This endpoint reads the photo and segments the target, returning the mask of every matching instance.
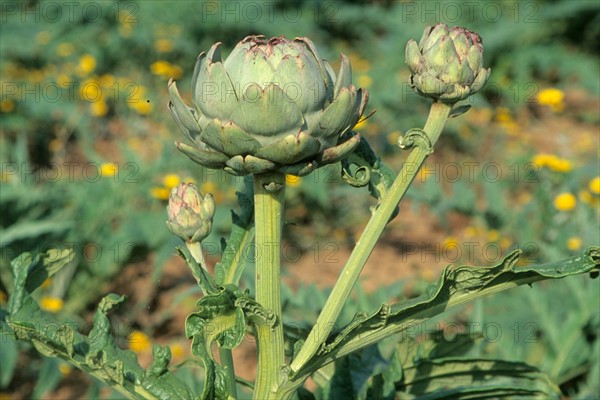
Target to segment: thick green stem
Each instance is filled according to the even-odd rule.
[[[237,399],[237,395],[236,378],[235,374],[233,358],[232,354],[232,350],[227,348],[219,347],[219,353],[220,357],[221,365],[225,367],[227,371],[228,381],[228,391],[230,399]]]
[[[185,243],[192,256],[197,263],[206,271],[208,267],[205,260],[200,242],[188,242],[186,241]]]
[[[254,398],[262,400],[274,398],[279,384],[282,371],[285,361],[280,288],[281,242],[285,187],[285,176],[280,173],[266,173],[254,175],[255,224],[256,301],[269,312],[275,316],[275,323],[273,327],[262,325],[256,326],[257,333],[258,361]]]
[[[428,154],[430,149],[420,145],[413,148],[400,173],[395,180],[386,196],[367,225],[343,269],[314,326],[301,349],[291,364],[291,370],[292,376],[304,366],[329,336],[340,313],[368,258],[377,242],[394,210],[406,192]],[[452,107],[443,103],[433,103],[424,130],[432,146],[436,143],[447,120]]]

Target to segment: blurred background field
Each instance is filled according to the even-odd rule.
[[[483,36],[486,63],[493,71],[485,90],[466,101],[474,107],[465,115],[452,120],[365,269],[361,287],[341,318],[347,320],[359,309],[372,311],[386,299],[415,296],[437,278],[442,267],[450,263],[490,265],[515,248],[522,248],[528,264],[560,259],[600,242],[599,224],[600,190],[600,66],[597,47],[600,40],[600,7],[598,1],[380,1],[369,2],[285,1],[117,2],[3,2],[0,16],[1,132],[0,305],[4,305],[11,288],[9,261],[22,252],[74,247],[78,260],[42,288],[38,298],[46,310],[77,317],[85,327],[100,296],[110,291],[129,295],[128,303],[116,313],[123,346],[130,346],[147,362],[150,349],[148,338],[171,346],[176,364],[189,355],[188,344],[182,337],[183,319],[195,306],[194,280],[173,251],[179,243],[165,227],[165,208],[170,188],[184,181],[195,181],[203,192],[212,192],[218,205],[213,232],[204,244],[210,262],[218,260],[220,238],[229,234],[230,214],[243,180],[197,166],[176,151],[172,141],[184,139],[167,110],[167,80],[173,76],[187,99],[196,55],[217,41],[223,42],[224,56],[246,35],[309,36],[337,69],[340,52],[351,57],[354,84],[370,90],[369,112],[376,112],[355,127],[397,172],[406,156],[395,144],[404,131],[424,124],[429,105],[410,91],[403,47],[410,38],[418,39],[425,26],[438,22],[468,27]],[[548,373],[571,398],[597,398],[600,393],[600,294],[598,282],[581,277],[522,289],[486,300],[447,316],[437,323],[458,329],[500,327],[498,339],[486,336],[479,354],[526,361]],[[373,203],[366,189],[351,188],[340,179],[338,166],[328,166],[306,177],[288,179],[284,254],[286,287],[284,291],[287,316],[297,323],[313,321],[368,217]],[[0,376],[1,399],[99,397],[112,398],[115,394],[59,361],[42,358],[29,345],[2,341]],[[250,339],[234,352],[241,376],[253,378],[253,344]],[[246,268],[245,286],[252,288],[252,268]]]

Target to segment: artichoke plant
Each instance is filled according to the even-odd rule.
[[[359,136],[351,130],[364,112],[369,93],[352,85],[351,68],[348,58],[342,55],[340,69],[337,76],[329,63],[321,59],[313,43],[307,38],[286,39],[282,37],[267,39],[263,36],[248,36],[237,45],[226,59],[222,61],[219,43],[214,44],[208,52],[199,55],[192,77],[192,106],[185,105],[174,82],[169,81],[170,102],[168,107],[191,144],[176,142],[177,147],[193,161],[210,168],[221,168],[237,176],[274,171],[300,176],[308,174],[319,166],[339,161],[359,143]]]
[[[189,243],[201,241],[208,236],[212,228],[212,221],[215,211],[215,206],[213,198],[211,194],[207,194],[203,197],[199,192],[197,186],[191,183],[185,183],[174,187],[171,191],[167,208],[167,213],[168,217],[167,224],[168,228],[177,236]]]
[[[443,22],[426,28],[418,44],[412,38],[406,45],[406,62],[411,72],[410,81],[411,86],[418,94],[448,103],[454,103],[465,98],[478,91],[483,87],[488,78],[490,70],[483,68],[483,47],[481,38],[478,34],[461,27],[454,27],[450,29]]]

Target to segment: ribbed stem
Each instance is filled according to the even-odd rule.
[[[219,347],[219,353],[220,357],[221,365],[225,367],[227,371],[228,381],[228,387],[229,397],[232,399],[237,399],[237,393],[236,378],[235,374],[233,358],[232,354],[232,350],[227,348]]]
[[[420,146],[415,146],[409,156],[400,173],[395,180],[387,194],[368,223],[340,275],[317,320],[300,351],[291,364],[292,376],[303,367],[325,341],[331,332],[338,317],[367,260],[389,220],[394,210],[406,192],[428,154],[428,150]],[[424,129],[432,146],[436,143],[447,120],[452,107],[443,103],[433,103]]]
[[[265,173],[254,175],[255,228],[256,301],[266,309],[274,314],[276,323],[274,327],[263,325],[256,326],[257,335],[258,357],[257,376],[255,386],[254,399],[263,400],[275,398],[283,367],[285,363],[280,287],[281,243],[285,188],[285,176],[280,173]]]

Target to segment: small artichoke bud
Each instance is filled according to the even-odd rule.
[[[481,38],[478,34],[461,27],[447,28],[449,27],[441,22],[434,26],[427,27],[419,43],[411,39],[406,45],[406,62],[411,72],[410,81],[411,86],[419,95],[432,98],[447,103],[454,103],[464,99],[478,91],[483,87],[489,76],[490,70],[483,68],[483,47]]]
[[[167,210],[168,219],[167,224],[172,233],[187,242],[200,242],[209,235],[212,228],[212,221],[215,210],[214,200],[211,194],[207,194],[203,197],[199,192],[197,186],[191,183],[183,183],[172,189],[170,195]]]

